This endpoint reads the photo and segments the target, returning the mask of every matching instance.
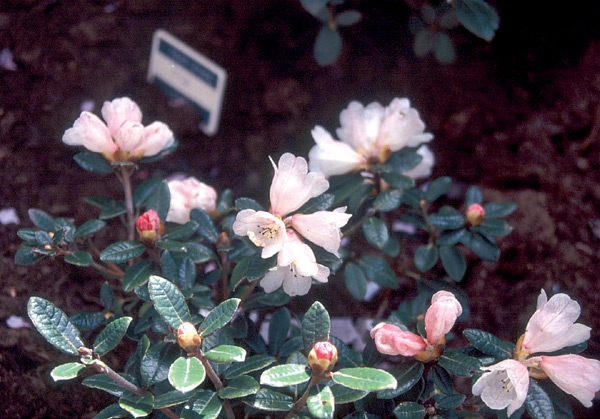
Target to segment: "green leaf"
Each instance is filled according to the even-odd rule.
[[[468,30],[477,36],[489,42],[493,39],[495,32],[499,26],[499,17],[495,10],[483,0],[460,0],[455,3],[456,11],[459,22]]]
[[[349,368],[341,369],[333,374],[333,381],[347,387],[358,390],[373,391],[378,391],[388,389],[394,389],[398,386],[396,379],[390,374],[382,370],[371,368],[363,367],[359,368]]]
[[[505,220],[493,219],[485,219],[479,226],[472,228],[472,231],[480,232],[487,235],[496,236],[503,236],[508,234],[512,231],[512,227]]]
[[[358,352],[352,349],[342,341],[338,338],[334,336],[330,336],[329,340],[336,348],[338,352],[338,365],[342,365],[346,367],[358,367],[362,365],[362,355]]]
[[[176,281],[180,288],[185,290],[190,289],[194,286],[196,279],[196,269],[194,264],[191,259],[185,258],[181,262],[178,270],[178,274],[176,278]]]
[[[86,366],[80,363],[76,362],[72,362],[70,363],[63,364],[54,368],[50,373],[50,374],[54,381],[69,380],[75,378],[81,370],[86,368]]]
[[[435,33],[436,37],[434,47],[434,55],[437,60],[441,63],[447,64],[455,61],[456,57],[455,50],[451,39],[446,32],[437,32]]]
[[[101,373],[85,378],[82,382],[82,384],[88,387],[101,390],[106,392],[116,397],[120,397],[126,394],[131,394],[126,390],[118,384],[111,378],[105,374]],[[118,374],[122,377],[133,384],[134,384],[133,379],[125,374]]]
[[[181,419],[213,419],[217,418],[222,409],[222,404],[215,392],[208,390],[200,390],[198,394],[185,405],[180,416]]]
[[[248,269],[246,275],[249,282],[256,279],[261,279],[266,274],[268,270],[275,266],[277,258],[277,256],[275,255],[269,258],[263,259],[261,256],[261,251],[257,251],[251,258],[248,264]]]
[[[383,252],[388,256],[395,258],[400,254],[400,245],[398,240],[391,238],[386,243],[382,249]]]
[[[475,203],[480,204],[481,204],[483,200],[483,196],[481,190],[476,186],[471,186],[467,191],[465,198],[465,205],[467,208],[473,204]]]
[[[103,312],[86,313],[80,312],[72,315],[70,319],[71,323],[79,330],[90,330],[95,328],[102,324],[105,320]]]
[[[463,394],[454,394],[445,396],[436,401],[436,405],[438,409],[442,409],[449,410],[455,409],[461,405],[466,398]]]
[[[275,362],[276,360],[273,356],[265,355],[256,355],[247,358],[244,362],[232,364],[224,373],[224,377],[229,380],[239,377],[245,374],[263,369]]]
[[[185,243],[187,250],[187,257],[193,262],[197,264],[206,262],[210,260],[216,259],[216,255],[213,250],[202,244],[191,241]]]
[[[95,416],[94,415],[93,419],[110,419],[127,417],[128,413],[120,407],[118,403],[114,403],[103,409]]]
[[[161,220],[165,220],[167,216],[170,205],[170,191],[167,182],[162,179],[148,195],[144,201],[147,210],[153,209]]]
[[[18,237],[25,241],[35,241],[36,239],[36,232],[39,230],[35,228],[24,228],[26,229],[21,229],[17,231],[17,233]]]
[[[485,217],[488,219],[493,219],[498,218],[505,217],[513,213],[517,208],[517,204],[513,203],[503,203],[491,202],[493,203],[488,203],[483,206],[485,211]]]
[[[353,25],[359,21],[362,17],[361,13],[355,10],[348,10],[338,14],[335,18],[338,25],[343,26],[348,26]]]
[[[152,274],[154,270],[152,265],[150,261],[143,259],[136,262],[132,265],[128,267],[122,279],[122,287],[125,292],[129,292],[138,287],[146,283]]]
[[[105,220],[114,218],[124,214],[128,211],[127,210],[125,206],[122,202],[118,202],[114,201],[113,206],[109,208],[104,210],[98,215],[101,220]]]
[[[399,419],[423,419],[426,415],[426,411],[424,406],[420,404],[413,402],[403,402],[398,404],[394,410],[394,415]]]
[[[429,375],[429,379],[433,378],[434,385],[441,393],[446,394],[452,394],[454,390],[452,378],[446,370],[438,365],[435,365],[430,371]]]
[[[73,253],[65,255],[64,259],[67,263],[83,267],[89,266],[94,263],[92,256],[88,253],[84,251],[78,250]]]
[[[169,344],[162,342],[157,342],[152,345],[143,356],[142,359],[140,368],[142,378],[147,385],[153,385],[168,378],[169,370],[172,364],[181,354],[181,350],[177,345]]]
[[[453,230],[445,230],[440,233],[436,240],[436,245],[441,246],[452,246],[460,242],[460,241],[467,232],[465,228]]]
[[[479,233],[473,233],[475,234],[465,235],[461,241],[469,248],[478,256],[482,259],[488,261],[497,261],[500,255],[500,251],[498,247],[493,243]]]
[[[243,375],[229,381],[226,387],[222,388],[218,391],[218,394],[221,398],[228,399],[238,398],[254,394],[259,390],[260,386],[258,382],[253,378],[247,375]]]
[[[200,360],[195,357],[180,357],[170,366],[168,376],[169,383],[176,389],[184,393],[188,392],[194,389],[204,381],[206,374],[205,370]]]
[[[303,347],[306,354],[311,350],[316,342],[327,341],[329,338],[330,322],[329,314],[323,305],[318,301],[313,303],[306,313],[302,321],[302,335]]]
[[[210,361],[216,363],[243,362],[246,357],[246,352],[243,348],[231,345],[220,345],[216,347],[205,353],[206,358]]]
[[[324,8],[328,1],[329,0],[301,0],[301,4],[304,9],[308,12],[314,16],[315,16]]]
[[[152,178],[143,182],[137,186],[133,192],[133,202],[135,207],[138,208],[145,205],[147,199],[155,190],[159,186],[163,180],[162,178]]]
[[[378,392],[377,397],[379,399],[392,399],[398,397],[398,396],[407,392],[423,377],[424,367],[421,362],[411,362],[413,363],[402,364],[390,370],[390,372],[399,385],[393,389],[383,390]]]
[[[204,337],[213,333],[227,324],[231,320],[237,309],[241,300],[237,298],[232,298],[223,302],[213,309],[206,317],[198,329],[199,334]]]
[[[357,390],[346,387],[340,384],[335,383],[331,383],[330,386],[336,404],[340,404],[349,403],[359,400],[365,397],[369,392],[362,390]]]
[[[249,198],[242,197],[235,200],[235,204],[236,208],[240,211],[244,209],[252,209],[256,211],[265,211],[265,210],[258,202],[254,200]]]
[[[385,288],[398,289],[398,279],[394,272],[386,261],[380,258],[368,256],[366,256],[359,260],[359,265],[369,280],[370,279]]]
[[[393,188],[405,189],[409,189],[415,187],[415,180],[409,176],[404,175],[399,173],[392,172],[382,173],[382,178]]]
[[[460,249],[456,246],[439,246],[439,252],[443,267],[451,278],[456,281],[460,281],[463,277],[466,271],[467,265],[464,257]]]
[[[281,411],[288,412],[292,409],[294,400],[291,396],[276,392],[265,388],[261,388],[248,403],[253,407],[257,409],[271,411]]]
[[[446,194],[450,187],[452,182],[451,178],[447,176],[442,177],[438,178],[428,184],[425,193],[425,198],[428,202],[432,202],[436,200],[443,195]]]
[[[185,244],[181,242],[172,240],[160,240],[156,242],[156,246],[160,249],[167,250],[171,252],[178,252],[178,253],[187,251]]]
[[[99,231],[106,226],[106,222],[102,220],[97,219],[93,219],[87,221],[77,228],[74,234],[75,237],[82,237],[89,236]]]
[[[511,357],[514,346],[512,343],[504,341],[489,333],[482,330],[474,329],[466,329],[462,332],[472,345],[483,353],[493,356],[499,359],[506,359]]]
[[[148,289],[155,308],[161,316],[173,329],[177,330],[182,322],[188,322],[192,319],[183,295],[175,285],[167,280],[153,274],[149,279],[148,285]]]
[[[30,297],[28,304],[28,315],[34,325],[47,341],[60,350],[71,355],[78,355],[78,349],[85,346],[80,338],[80,333],[69,320],[65,313],[48,301],[38,297]]]
[[[157,409],[174,406],[184,403],[190,400],[196,393],[192,391],[191,392],[183,393],[178,390],[173,390],[156,396],[153,405],[154,409]]]
[[[402,201],[402,191],[395,189],[394,189],[381,192],[373,202],[373,207],[382,212],[386,212],[391,211],[397,209],[400,205]]]
[[[465,222],[463,216],[459,213],[445,214],[441,211],[435,214],[431,214],[429,217],[429,220],[432,225],[440,229],[446,230],[450,229],[451,230],[457,229],[464,226]]]
[[[134,395],[128,395],[122,396],[119,400],[119,406],[131,414],[135,418],[148,416],[152,412],[153,408],[154,396],[151,394],[147,394],[146,396],[142,397]]]
[[[335,403],[333,394],[329,386],[324,386],[317,394],[309,396],[307,400],[307,405],[308,409],[312,416],[319,419],[327,419],[332,417],[335,409]]]
[[[525,402],[525,406],[530,416],[534,419],[554,419],[554,408],[551,399],[541,386],[538,385],[536,381],[530,378],[528,393]]]
[[[350,262],[344,267],[344,282],[349,293],[355,298],[359,300],[363,300],[366,294],[367,288],[367,279],[364,273],[356,263]]]
[[[132,320],[132,317],[122,317],[115,320],[108,324],[104,330],[98,334],[97,338],[95,339],[93,347],[95,352],[100,355],[103,355],[113,349],[121,340],[125,335],[128,327]]]
[[[91,172],[103,174],[107,174],[112,172],[113,168],[109,162],[100,154],[93,152],[81,152],[74,155],[74,160],[84,169]]]
[[[457,376],[468,377],[472,376],[474,373],[479,372],[482,365],[478,359],[467,355],[457,350],[446,349],[439,359],[439,365]]]
[[[272,354],[277,354],[287,338],[290,325],[291,317],[289,310],[284,307],[276,311],[272,316],[270,321],[268,335],[269,349]]]
[[[114,294],[108,282],[104,282],[104,283],[101,288],[100,293],[100,298],[102,302],[106,309],[110,309],[112,306],[114,302]]]
[[[310,375],[306,372],[307,366],[306,364],[287,364],[283,365],[280,365],[270,368],[262,373],[260,379],[260,385],[267,385],[275,387],[284,387],[304,383],[310,379]]]
[[[338,31],[330,29],[327,25],[323,25],[320,30],[315,41],[314,48],[314,55],[315,59],[320,66],[328,66],[334,63],[338,58],[341,52],[342,43],[342,39]]]
[[[324,193],[320,195],[311,199],[295,211],[293,213],[306,214],[312,214],[316,212],[326,210],[330,208],[333,203],[335,198],[333,194],[329,193]]]
[[[39,228],[47,232],[54,232],[54,219],[50,215],[43,211],[35,208],[30,208],[28,212],[29,217],[34,224]]]
[[[436,263],[438,259],[438,250],[436,246],[432,244],[427,245],[421,245],[417,250],[414,257],[414,261],[417,268],[420,272],[425,272],[432,268]]]
[[[189,222],[171,229],[165,233],[161,236],[162,240],[180,240],[185,239],[192,235],[198,228],[198,224],[194,221],[189,221]]]
[[[208,240],[212,243],[216,243],[219,234],[210,216],[207,212],[200,208],[196,208],[190,211],[190,216],[191,220],[196,222],[198,225],[197,233]]]
[[[108,262],[119,263],[133,259],[143,254],[146,248],[140,241],[120,241],[110,245],[101,252],[100,256],[100,260]]]

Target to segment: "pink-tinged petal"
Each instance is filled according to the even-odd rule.
[[[391,355],[413,356],[427,348],[427,343],[419,336],[413,333],[403,330],[398,327],[391,324],[380,323],[371,330],[370,335],[375,342],[378,351],[384,354]]]
[[[291,226],[301,235],[315,244],[323,248],[329,252],[339,256],[338,252],[340,245],[342,235],[340,228],[347,224],[352,215],[345,213],[345,207],[330,211],[321,211],[311,214],[296,214],[291,217]]]
[[[280,266],[290,266],[294,273],[301,276],[308,277],[316,276],[318,274],[319,270],[316,258],[311,248],[300,240],[296,233],[292,231],[288,231],[286,240],[278,254],[277,263]]]
[[[365,114],[365,109],[361,103],[353,101],[340,114],[340,127],[336,131],[338,138],[342,141],[346,143],[355,150],[359,151],[362,154],[372,149],[374,138],[369,138],[368,134],[367,125]]]
[[[114,137],[122,125],[127,121],[138,123],[141,123],[142,119],[142,113],[138,105],[129,98],[127,96],[122,98],[117,98],[110,102],[104,102],[101,112],[104,119],[107,123],[110,134]]]
[[[268,271],[265,275],[260,281],[260,284],[266,293],[270,293],[275,291],[281,287],[285,278],[288,274],[290,268],[276,266]]]
[[[480,368],[486,372],[477,381],[473,386],[472,391],[474,395],[481,396],[482,401],[492,409],[499,410],[507,408],[508,417],[523,405],[527,395],[529,383],[529,377],[527,367],[522,363],[511,358],[490,366]]]
[[[334,140],[329,132],[320,126],[316,126],[311,132],[316,144],[309,152],[309,167],[311,171],[323,173],[326,177],[348,173],[357,170],[362,166],[366,164],[366,158],[352,149],[348,144],[343,142]]]
[[[402,173],[406,176],[408,176],[414,179],[420,179],[425,178],[430,176],[432,172],[432,168],[435,162],[434,156],[430,148],[426,145],[422,145],[416,152],[423,158],[414,168]]]
[[[432,298],[431,305],[428,309],[425,316],[425,327],[427,334],[427,340],[429,344],[434,345],[451,330],[455,323],[457,318],[462,314],[462,306],[452,293],[442,290],[434,294]]]
[[[281,156],[277,167],[274,166],[275,172],[270,190],[271,212],[282,217],[299,208],[310,199],[323,193],[328,189],[329,184],[322,173],[312,172],[308,174],[308,166],[306,160],[301,157],[296,157],[290,153],[286,153]]]
[[[291,296],[299,296],[307,294],[312,284],[312,280],[310,276],[303,276],[298,274],[293,267],[293,265],[288,266],[277,266],[268,271],[266,275],[261,279],[260,284],[267,293],[273,292],[283,286],[284,292]]]
[[[522,346],[522,348],[526,350],[531,354],[541,352],[551,352],[586,341],[590,336],[590,328],[578,323],[574,323],[580,315],[580,307],[578,303],[565,294],[557,294],[545,301],[545,292],[538,300],[538,308],[528,322]]]
[[[135,154],[141,153],[145,157],[153,156],[170,147],[174,144],[175,139],[173,133],[166,124],[156,121],[144,128],[144,137],[143,142],[132,152]]]
[[[280,251],[287,239],[285,226],[281,220],[268,212],[262,211],[255,211],[251,209],[245,209],[238,213],[233,224],[234,233],[240,236],[248,236],[251,241],[258,247],[263,247],[261,258],[268,258],[274,255]]]
[[[73,146],[83,146],[87,149],[93,152],[111,154],[115,153],[118,149],[111,137],[110,133],[106,125],[95,115],[89,112],[82,112],[79,117],[74,122],[73,127],[66,130],[63,136],[62,140],[65,144]]]
[[[395,98],[385,110],[385,114],[377,137],[376,143],[377,149],[386,146],[392,151],[397,151],[407,146],[412,147],[431,140],[434,136],[428,133],[424,133],[425,125],[414,108],[411,108],[409,100],[405,98]]]
[[[144,128],[141,123],[129,121],[125,121],[117,131],[114,135],[115,141],[121,151],[130,152],[140,146],[144,138]]]
[[[586,407],[591,407],[596,392],[600,391],[600,361],[590,359],[577,355],[572,355],[550,356],[540,356],[539,366],[557,386],[565,392],[575,397]]]
[[[213,188],[193,177],[190,177],[183,180],[172,180],[168,181],[169,190],[171,195],[169,211],[166,218],[166,221],[184,224],[190,220],[190,211],[195,208],[201,208],[208,212],[214,211],[216,207],[217,192]]]
[[[330,269],[324,265],[318,264],[318,270],[317,274],[313,276],[314,279],[322,283],[324,283],[328,282],[328,277],[330,273]]]

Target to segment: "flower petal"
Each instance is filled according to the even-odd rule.
[[[266,293],[270,293],[275,291],[280,288],[284,280],[288,274],[289,269],[278,267],[270,269],[260,281],[260,284]]]
[[[392,151],[397,151],[407,146],[412,147],[431,140],[434,135],[428,133],[424,133],[425,125],[414,108],[410,107],[410,103],[408,99],[404,98],[395,98],[385,110],[385,114],[377,138],[376,145],[378,149],[387,146]]]
[[[104,119],[107,123],[110,133],[114,138],[122,125],[127,121],[138,123],[141,123],[142,119],[142,113],[138,105],[128,97],[116,98],[110,102],[104,102],[101,112]]]
[[[261,258],[268,258],[274,255],[280,251],[287,239],[285,226],[281,220],[268,212],[262,211],[255,211],[251,209],[245,209],[238,213],[233,224],[234,233],[240,236],[247,236],[256,246],[263,247]]]
[[[527,367],[522,363],[511,358],[490,366],[480,368],[486,372],[477,381],[473,386],[472,391],[474,395],[481,396],[482,401],[492,409],[499,410],[507,408],[508,417],[522,406],[526,398],[529,385],[529,377]]]
[[[177,179],[169,180],[168,184],[171,197],[169,211],[166,218],[166,221],[184,224],[190,220],[190,211],[195,208],[201,208],[208,212],[214,211],[216,207],[217,192],[212,187],[204,183],[193,177],[189,177],[182,180]]]
[[[63,136],[62,140],[66,145],[77,146],[81,145],[92,152],[114,154],[118,149],[112,138],[106,125],[95,115],[84,110],[74,122],[73,127],[66,130]]]
[[[451,330],[455,323],[457,318],[462,314],[462,306],[452,293],[443,290],[435,293],[432,298],[431,305],[428,309],[425,316],[425,327],[427,334],[427,340],[429,344],[434,345]]]
[[[315,244],[323,248],[329,252],[339,256],[338,252],[340,245],[342,235],[340,228],[347,224],[352,215],[344,212],[347,207],[343,207],[332,211],[319,211],[312,214],[296,214],[291,217],[291,226],[301,235]]]
[[[411,332],[405,331],[394,325],[385,323],[380,323],[372,329],[370,333],[371,338],[374,339],[378,351],[384,354],[391,355],[413,356],[427,348],[427,343],[419,336]]]
[[[373,106],[369,115],[370,124],[368,124],[365,109],[362,104],[356,101],[352,101],[340,114],[340,127],[336,131],[338,138],[349,145],[355,150],[367,157],[369,155],[369,151],[373,149],[374,136],[369,137],[369,131],[368,126],[372,131],[374,127],[373,116],[377,116]],[[380,109],[381,115],[383,113]]]
[[[279,266],[291,266],[295,274],[307,277],[317,276],[319,270],[316,258],[311,248],[300,240],[300,239],[294,231],[288,231],[286,240],[279,252],[277,262]]]
[[[326,177],[348,173],[359,169],[362,165],[366,164],[366,158],[352,149],[348,144],[343,142],[334,140],[329,132],[320,126],[316,126],[311,132],[316,144],[309,152],[309,166],[311,171],[323,173]]]
[[[173,133],[166,124],[156,121],[144,128],[144,141],[132,152],[135,154],[142,152],[144,157],[154,156],[160,153],[161,151],[170,147],[174,144],[175,140]]]
[[[125,121],[113,136],[114,136],[116,144],[118,145],[119,149],[126,152],[130,152],[140,146],[144,138],[144,128],[142,124],[137,122],[129,121]]]
[[[403,175],[408,176],[414,179],[418,179],[425,178],[430,176],[432,172],[432,168],[435,162],[434,156],[430,148],[426,145],[422,145],[417,151],[418,155],[422,156],[422,160],[414,168],[402,173]]]
[[[575,397],[586,407],[591,407],[596,392],[600,391],[600,361],[589,359],[578,355],[570,354],[572,355],[550,356],[540,356],[539,366],[557,386],[565,392]]]
[[[306,160],[301,157],[296,157],[290,153],[286,153],[281,156],[277,168],[274,164],[275,172],[270,190],[271,212],[282,217],[297,209],[310,199],[319,195],[326,191],[329,187],[329,183],[325,178],[323,174],[315,172],[308,173],[308,166]]]

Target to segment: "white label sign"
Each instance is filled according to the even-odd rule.
[[[154,32],[148,75],[148,81],[153,82],[160,86],[171,99],[183,99],[200,112],[202,117],[201,129],[208,135],[214,135],[217,131],[222,105],[227,74],[225,70],[191,47],[164,30],[160,29]]]

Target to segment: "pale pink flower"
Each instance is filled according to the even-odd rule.
[[[419,336],[409,331],[405,331],[394,325],[385,323],[380,323],[371,330],[370,335],[375,342],[378,351],[384,354],[391,355],[413,356],[420,352],[424,351],[427,347],[427,343]]]
[[[101,111],[106,124],[93,114],[86,111],[82,112],[79,118],[74,122],[73,127],[66,130],[63,136],[63,142],[69,145],[76,145],[83,146],[93,152],[102,153],[109,161],[122,161],[135,160],[140,158],[153,156],[172,146],[175,140],[172,132],[164,123],[156,121],[145,128],[141,123],[142,114],[137,104],[127,97],[115,99],[111,102],[105,102]]]
[[[413,168],[407,171],[403,172],[403,175],[410,177],[414,179],[419,179],[426,178],[430,176],[432,172],[432,168],[435,162],[435,159],[433,153],[430,148],[426,145],[421,145],[417,150],[417,154],[421,156],[422,160]]]
[[[525,335],[521,347],[530,354],[542,352],[553,352],[562,348],[578,344],[589,339],[591,328],[575,322],[579,316],[581,311],[579,304],[564,293],[553,295],[549,301],[543,288],[538,299],[537,308],[527,324]]]
[[[339,257],[338,252],[340,245],[342,235],[340,229],[348,222],[352,215],[345,213],[346,207],[342,207],[329,211],[319,211],[312,214],[296,214],[291,217],[290,223],[293,229],[312,242]]]
[[[249,209],[244,209],[237,214],[233,227],[234,233],[240,236],[248,236],[251,241],[258,247],[264,247],[261,254],[262,258],[268,258],[279,252],[282,248],[286,240],[286,229],[285,225],[281,219],[268,212]]]
[[[183,180],[174,179],[167,182],[171,197],[169,210],[165,221],[184,224],[190,220],[190,211],[195,208],[200,208],[207,212],[213,212],[216,208],[217,193],[213,188],[193,177],[189,177]]]
[[[600,361],[586,358],[578,355],[570,354],[571,355],[551,356],[541,356],[538,363],[539,366],[560,389],[576,398],[586,407],[591,407],[596,392],[600,391]]]
[[[499,410],[507,408],[507,415],[509,416],[522,406],[526,398],[529,384],[529,376],[527,366],[521,362],[511,359],[507,359],[493,365],[481,368],[485,372],[477,381],[473,386],[472,391],[474,395],[480,396],[484,403],[492,409]]]
[[[340,115],[340,127],[336,131],[337,135],[341,142],[334,140],[328,132],[318,125],[312,132],[316,144],[309,153],[311,170],[320,171],[328,176],[341,174],[363,169],[370,160],[384,162],[389,157],[389,153],[397,151],[405,147],[413,147],[431,140],[433,136],[428,133],[424,133],[425,126],[417,111],[411,107],[408,99],[395,98],[386,108],[375,102],[365,106],[354,100]],[[416,173],[420,175],[426,173],[433,163],[433,156],[427,154],[425,150],[421,150],[425,163]]]
[[[444,337],[453,327],[457,319],[462,313],[462,306],[452,293],[441,290],[434,294],[431,301],[431,305],[428,309],[425,315],[425,327],[427,334],[427,340],[430,345],[436,345],[440,339]]]

